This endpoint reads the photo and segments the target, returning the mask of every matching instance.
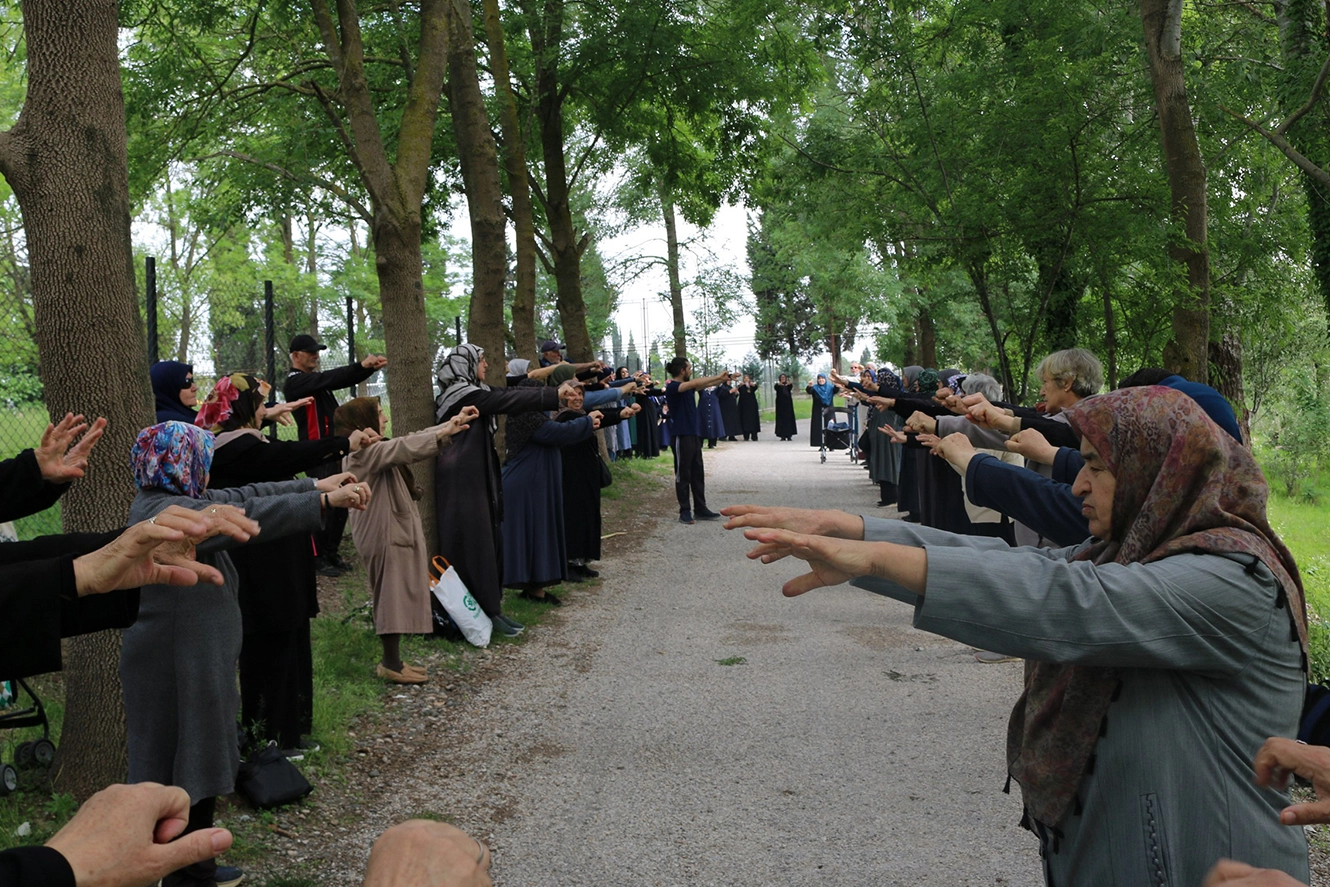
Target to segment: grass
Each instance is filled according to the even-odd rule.
[[[1302,575],[1308,611],[1312,679],[1319,682],[1330,681],[1330,498],[1322,496],[1313,501],[1306,498],[1285,496],[1281,486],[1271,488],[1267,511],[1271,524],[1293,554]],[[1314,489],[1330,489],[1330,469],[1325,469],[1307,485]]]
[[[732,666],[746,664],[747,661],[745,657],[741,656],[735,656],[722,659],[715,660],[720,666]]]

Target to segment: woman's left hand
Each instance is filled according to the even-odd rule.
[[[744,532],[745,537],[759,543],[746,555],[751,559],[757,559],[766,565],[791,555],[807,562],[811,571],[787,582],[781,589],[786,596],[796,596],[820,587],[841,584],[856,576],[872,573],[871,560],[865,543],[827,537],[797,534],[787,530],[767,529],[749,529]]]
[[[963,470],[967,467],[970,460],[976,455],[977,451],[970,440],[963,433],[955,432],[945,437],[933,445],[933,454],[945,459],[954,466]]]
[[[593,428],[599,430],[603,416],[599,410],[593,410],[587,414],[592,421]]]
[[[102,436],[107,423],[105,418],[97,418],[90,427],[85,421],[83,416],[67,413],[58,423],[48,424],[34,453],[43,480],[56,484],[65,484],[84,476],[89,453]]]
[[[325,494],[328,507],[341,508],[352,508],[364,511],[371,497],[369,485],[363,483],[350,483]]]
[[[471,422],[479,419],[480,413],[477,407],[469,405],[464,407],[445,424],[444,436],[452,436],[466,430]]]
[[[284,425],[293,425],[294,421],[290,415],[293,411],[306,407],[315,400],[311,396],[292,401],[276,403],[265,408],[264,419],[271,420]]]
[[[920,433],[935,434],[937,429],[937,420],[923,412],[915,411],[906,422],[906,428]]]

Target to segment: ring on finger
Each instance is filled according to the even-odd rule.
[[[483,861],[485,852],[484,847],[478,839],[473,837],[478,847],[478,854],[476,862],[479,864]]]

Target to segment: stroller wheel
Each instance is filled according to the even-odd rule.
[[[53,743],[47,739],[41,739],[34,742],[32,751],[33,757],[38,764],[44,767],[49,767],[53,761],[55,753],[55,747]]]
[[[11,764],[4,764],[0,766],[0,796],[7,795],[15,791],[18,787],[18,772]]]
[[[30,741],[25,741],[16,746],[14,753],[14,762],[16,766],[21,767],[29,766],[33,761],[34,756],[33,751],[34,742]]]
[[[824,452],[822,455],[821,453],[821,460],[820,458],[821,463],[825,463],[826,461],[826,456]]]

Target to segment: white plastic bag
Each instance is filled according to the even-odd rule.
[[[432,592],[469,642],[478,647],[488,647],[492,633],[492,621],[472,596],[455,569],[443,557],[437,556],[433,558],[433,567],[441,574],[438,579],[431,574],[430,583]]]

